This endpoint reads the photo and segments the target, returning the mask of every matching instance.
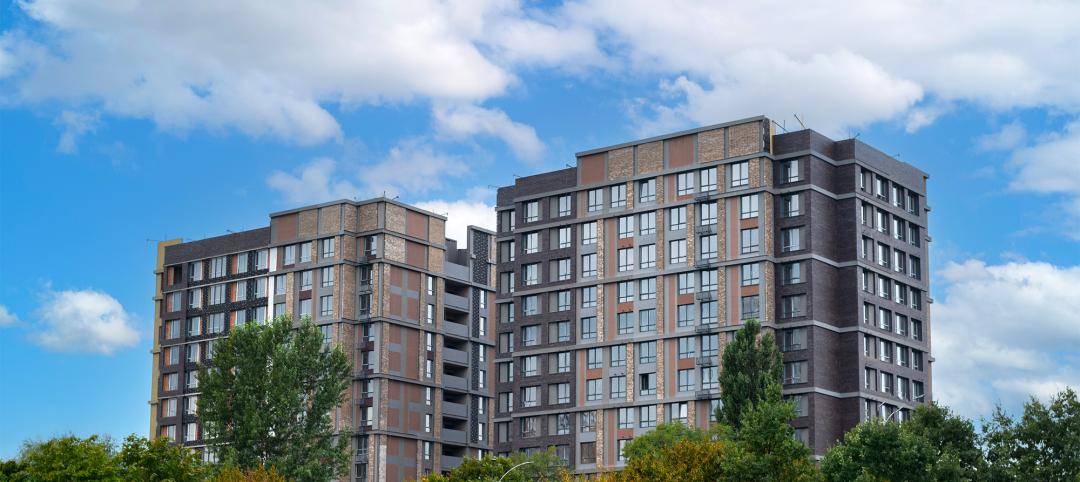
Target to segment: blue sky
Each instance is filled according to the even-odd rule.
[[[792,126],[795,112],[810,126],[838,139],[853,135],[930,173],[932,304],[936,397],[968,416],[985,415],[997,402],[1014,411],[1030,395],[1044,397],[1067,385],[1080,386],[1080,213],[1080,30],[1080,6],[1066,2],[1002,3],[988,9],[981,3],[831,2],[803,11],[768,2],[748,8],[687,2],[663,12],[636,2],[489,2],[336,6],[318,3],[186,2],[180,7],[145,1],[105,7],[97,2],[45,0],[0,4],[0,406],[0,457],[14,456],[22,440],[66,433],[147,434],[155,240],[177,237],[196,239],[265,225],[268,212],[331,198],[391,194],[450,215],[452,222],[491,225],[492,186],[575,162],[573,152],[655,134],[761,114]]]

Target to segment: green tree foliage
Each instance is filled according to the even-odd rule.
[[[771,333],[761,334],[761,326],[757,320],[748,320],[743,328],[737,332],[735,340],[726,347],[724,351],[719,378],[722,404],[716,415],[716,419],[738,429],[741,422],[742,412],[755,403],[765,398],[769,385],[781,382],[783,368],[781,355]]]
[[[933,447],[936,458],[934,465],[934,479],[940,481],[976,481],[985,470],[985,463],[982,451],[979,446],[979,439],[971,421],[953,414],[950,409],[935,403],[927,405],[917,407],[912,413],[912,418],[902,425],[903,430],[925,439]]]
[[[656,428],[634,438],[624,446],[623,455],[630,460],[639,460],[646,457],[655,457],[660,455],[663,450],[674,446],[682,442],[699,443],[720,439],[716,432],[694,427],[690,427],[685,424],[677,422],[660,423]]]
[[[505,475],[502,482],[552,482],[570,480],[570,475],[561,459],[556,456],[552,447],[547,450],[528,455],[518,452],[509,457],[485,457],[481,459],[467,458],[457,467],[444,474],[430,474],[423,477],[420,482],[487,482],[496,481]]]
[[[743,411],[741,426],[735,433],[736,444],[750,456],[742,459],[743,465],[738,471],[750,478],[746,480],[769,481],[808,481],[817,479],[817,469],[810,459],[811,451],[801,442],[794,439],[794,430],[789,423],[797,416],[793,403],[782,400],[780,383],[773,382],[768,385],[764,398]]]
[[[152,441],[131,434],[125,441],[116,459],[124,475],[125,480],[153,482],[161,481],[178,482],[197,482],[206,479],[208,472],[199,455],[194,451],[160,437]]]
[[[934,449],[927,439],[903,429],[900,423],[892,422],[871,421],[862,423],[846,434],[842,442],[831,449],[822,460],[821,471],[829,482],[930,482],[935,479],[932,469],[935,458]]]
[[[260,467],[244,471],[234,467],[226,467],[219,471],[216,476],[212,478],[213,482],[286,482],[286,478],[278,473],[276,469],[272,467],[268,468]]]
[[[323,349],[321,333],[306,318],[295,327],[290,317],[280,317],[271,323],[239,325],[216,346],[211,366],[201,366],[199,374],[201,393],[198,410],[210,445],[216,449],[221,463],[244,470],[275,466],[289,480],[325,480],[347,473],[349,433],[335,433],[330,414],[344,399],[351,377],[348,358],[340,348]]]
[[[73,436],[58,437],[42,442],[26,442],[22,449],[14,473],[9,475],[9,480],[42,482],[63,481],[122,481],[120,467],[113,457],[114,449],[111,440],[94,435],[84,439]]]
[[[1036,480],[1050,482],[1080,482],[1080,402],[1075,391],[1067,389],[1055,395],[1046,406],[1034,398],[1025,405],[1023,414],[1019,421],[1015,421],[998,408],[988,421],[983,421],[983,437],[989,466],[986,481]]]

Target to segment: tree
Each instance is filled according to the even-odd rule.
[[[659,456],[664,449],[672,447],[682,442],[699,443],[719,439],[717,431],[711,431],[694,427],[690,427],[685,424],[677,422],[670,422],[660,424],[652,430],[636,437],[626,444],[623,450],[623,456],[631,460],[647,457]]]
[[[748,320],[743,328],[737,332],[735,340],[725,348],[719,378],[721,405],[716,414],[716,419],[738,429],[743,410],[764,398],[771,383],[780,383],[782,376],[782,357],[771,333],[761,334],[761,326],[757,320]]]
[[[125,441],[116,459],[123,472],[125,480],[154,482],[159,481],[182,482],[195,482],[206,480],[207,470],[198,454],[192,450],[172,442],[165,438],[158,438],[152,441],[131,434]]]
[[[286,478],[279,474],[274,467],[266,468],[260,467],[243,471],[235,467],[224,467],[212,480],[215,482],[286,482]]]
[[[1017,480],[1037,480],[1049,482],[1080,482],[1080,405],[1076,392],[1068,388],[1051,398],[1050,403],[1045,405],[1033,398],[1025,405],[1023,415],[1017,423],[998,407],[989,421],[983,422],[983,437],[987,455],[988,469],[986,480],[996,481]]]
[[[570,476],[563,460],[556,456],[553,448],[549,446],[547,450],[527,455],[521,452],[515,453],[509,457],[485,457],[481,459],[467,458],[457,467],[444,474],[428,474],[421,478],[421,482],[481,482],[496,481],[505,475],[502,482],[552,482],[569,480]]]
[[[790,423],[796,416],[794,403],[782,400],[782,390],[779,383],[773,382],[767,387],[765,397],[743,411],[740,428],[735,432],[735,440],[739,447],[750,456],[744,459],[744,464],[738,471],[756,481],[807,481],[816,480],[818,476],[816,467],[810,459],[811,451],[807,446],[793,437],[794,431]]]
[[[902,429],[914,435],[924,438],[934,448],[936,459],[934,466],[934,480],[943,481],[951,480],[960,481],[976,480],[984,470],[985,462],[978,438],[972,422],[952,413],[950,409],[935,403],[919,406],[912,413],[912,419],[902,424]]]
[[[215,449],[223,465],[236,467],[243,470],[275,466],[285,478],[292,480],[326,480],[346,473],[349,456],[347,449],[350,433],[335,433],[330,414],[343,400],[351,379],[348,357],[340,348],[324,349],[320,331],[305,318],[296,327],[287,315],[266,324],[251,323],[237,326],[214,350],[212,365],[200,367],[199,378],[202,391],[198,408],[209,445]]]
[[[926,439],[903,429],[898,422],[871,421],[862,423],[846,434],[841,442],[828,451],[821,464],[821,469],[827,481],[834,482],[858,481],[863,482],[930,482],[934,480],[932,466],[935,461],[934,449]]]
[[[623,471],[610,477],[618,482],[641,482],[664,481],[697,482],[730,481],[747,481],[754,480],[742,476],[738,471],[747,455],[732,442],[727,440],[715,440],[700,442],[684,440],[672,446],[662,448],[654,456],[631,458]]]
[[[121,471],[113,456],[114,449],[111,440],[94,435],[83,439],[73,436],[60,437],[37,443],[29,442],[25,443],[21,451],[18,462],[22,468],[12,476],[10,480],[20,480],[48,482],[55,481],[121,481]]]

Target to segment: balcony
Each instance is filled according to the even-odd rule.
[[[695,398],[698,400],[702,400],[714,398],[719,396],[719,389],[705,389],[703,390],[699,390],[695,392]]]
[[[716,292],[712,291],[702,291],[696,293],[696,299],[700,301],[708,301],[712,300],[716,298]]]
[[[447,471],[457,467],[462,463],[463,458],[456,456],[451,456],[443,454],[440,459],[441,461],[441,467],[443,471]]]
[[[706,268],[711,266],[717,262],[717,257],[714,255],[710,257],[704,257],[700,258],[695,261],[695,267],[700,268]]]
[[[705,225],[700,225],[696,227],[696,234],[701,235],[716,234],[716,224],[703,224]]]
[[[444,388],[447,388],[461,390],[463,391],[467,389],[467,380],[463,377],[453,375],[445,374],[445,372],[442,376],[442,380]]]
[[[444,272],[447,277],[467,282],[471,281],[470,272],[468,266],[450,262],[444,263]]]
[[[468,299],[465,297],[450,293],[444,293],[444,307],[454,309],[463,312],[468,312],[470,307]]]
[[[713,323],[709,324],[700,324],[695,326],[695,332],[699,334],[705,334],[710,333],[718,329],[720,325]]]
[[[465,351],[445,346],[444,345],[442,353],[444,361],[453,363],[464,366],[468,366],[468,355]]]
[[[444,416],[450,416],[464,419],[467,418],[467,408],[465,404],[448,401],[444,400],[442,404],[442,412]]]
[[[445,442],[461,444],[465,444],[467,439],[465,431],[461,430],[451,429],[447,428],[443,428],[441,432],[442,441]]]
[[[719,191],[713,190],[708,191],[701,191],[696,193],[694,197],[695,201],[706,201],[714,197]]]
[[[699,356],[696,363],[700,366],[714,366],[718,364],[717,358],[714,356]]]
[[[465,325],[460,323],[452,322],[448,320],[444,320],[443,326],[443,330],[445,334],[447,334],[459,337],[466,338],[469,336],[468,331],[468,327]]]

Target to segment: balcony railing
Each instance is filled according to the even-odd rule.
[[[696,293],[696,299],[700,301],[707,301],[712,300],[716,298],[716,292],[712,291],[701,291]]]

